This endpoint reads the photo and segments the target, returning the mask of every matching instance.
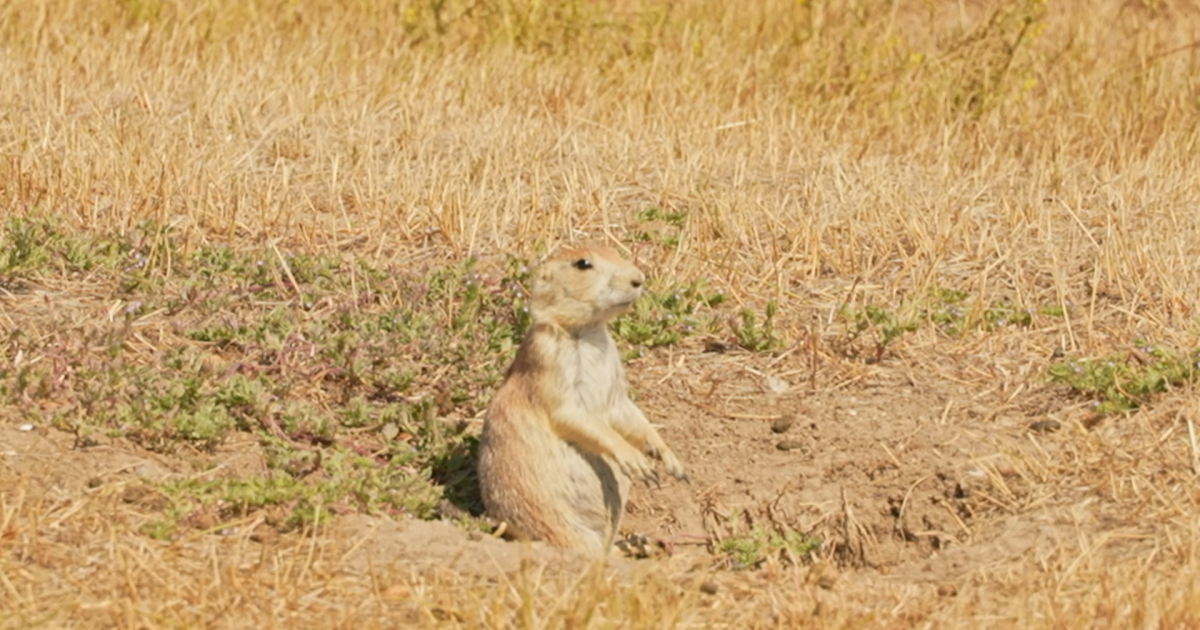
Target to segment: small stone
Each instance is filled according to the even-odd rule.
[[[937,588],[937,594],[942,597],[952,597],[957,595],[958,591],[957,587],[953,584],[945,583],[947,584],[940,584]]]
[[[121,497],[122,501],[126,503],[137,503],[147,496],[149,492],[144,486],[128,486],[123,491]]]
[[[216,520],[213,515],[206,512],[199,512],[188,519],[193,526],[201,530],[207,530],[211,529],[215,526]]]
[[[468,533],[468,539],[474,542],[480,542],[483,538],[483,533],[479,531],[472,531]]]
[[[781,451],[787,451],[796,450],[804,448],[804,443],[797,440],[782,440],[776,444],[776,448]]]
[[[262,524],[253,531],[249,537],[251,541],[266,545],[271,545],[276,543],[280,537],[278,531],[269,526]]]
[[[767,376],[765,380],[765,384],[768,390],[776,394],[782,394],[787,392],[790,388],[790,384],[785,380],[775,376]]]
[[[102,477],[93,477],[88,480],[87,485],[90,488],[96,488],[104,484]]]
[[[719,589],[718,585],[714,582],[710,581],[706,581],[700,584],[699,589],[701,592],[709,595],[713,595],[717,593]]]
[[[786,432],[793,426],[795,419],[793,415],[786,415],[773,421],[771,427],[772,432],[779,434]]]
[[[28,432],[34,430],[34,424],[23,424],[19,425],[18,430],[24,432]]]
[[[1057,431],[1061,428],[1061,424],[1057,420],[1040,420],[1032,423],[1028,426],[1032,431],[1044,433]]]

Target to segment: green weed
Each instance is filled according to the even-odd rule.
[[[687,224],[687,214],[682,212],[667,212],[655,207],[649,207],[640,212],[637,217],[639,224],[634,238],[643,242],[650,242],[670,248],[677,247]]]
[[[872,340],[871,360],[876,362],[882,359],[889,346],[906,333],[916,331],[920,326],[920,321],[914,318],[904,316],[875,304],[868,304],[858,309],[848,305],[843,308],[841,316],[847,327],[844,339],[841,343],[846,354],[857,355],[857,343],[866,335]]]
[[[1196,380],[1200,372],[1200,350],[1179,352],[1151,346],[1139,340],[1134,349],[1122,354],[1099,358],[1074,359],[1054,364],[1047,369],[1051,382],[1066,385],[1077,395],[1091,399],[1094,409],[1101,414],[1131,411],[1150,401],[1156,394],[1166,392]]]
[[[719,328],[712,308],[724,303],[726,296],[722,290],[710,288],[705,280],[701,279],[690,283],[647,293],[636,302],[632,311],[616,319],[612,326],[613,333],[616,338],[634,346],[633,354],[649,349],[677,344],[684,338],[697,334],[714,332]]]
[[[764,316],[760,323],[757,313],[752,309],[742,309],[739,314],[739,320],[733,326],[733,331],[739,345],[753,352],[763,352],[777,349],[783,345],[782,336],[775,330],[774,319],[778,309],[778,304],[773,300],[768,302],[764,312]]]
[[[905,335],[919,330],[926,325],[931,325],[943,334],[953,337],[975,330],[990,331],[1006,327],[1027,327],[1033,324],[1034,313],[1005,299],[982,307],[972,303],[972,294],[961,290],[939,287],[934,287],[915,298],[905,299],[895,309],[870,302],[862,306],[845,305],[841,312],[841,319],[846,326],[844,338],[838,342],[844,354],[855,357],[862,353],[861,344],[868,343],[867,358],[873,362],[881,361],[895,343]]]
[[[18,217],[7,219],[3,237],[0,241],[0,272],[11,274],[19,273],[48,262],[50,258],[49,247],[58,237],[57,231],[48,220],[43,220]]]
[[[728,568],[736,570],[756,569],[772,556],[783,557],[792,562],[801,561],[820,548],[822,540],[791,530],[775,531],[756,526],[746,534],[727,538],[717,546],[716,552],[721,555],[723,564]]]

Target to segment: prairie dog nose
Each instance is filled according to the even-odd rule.
[[[643,287],[645,280],[645,274],[639,269],[635,268],[630,277],[630,285],[635,289],[639,289]]]

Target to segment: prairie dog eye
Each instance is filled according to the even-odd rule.
[[[575,268],[581,270],[587,270],[593,267],[592,263],[587,259],[580,259],[573,262],[572,265]]]

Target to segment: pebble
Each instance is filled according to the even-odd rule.
[[[1061,425],[1057,420],[1040,420],[1030,424],[1029,428],[1034,431],[1043,433],[1056,431],[1060,429]]]
[[[18,428],[19,431],[28,432],[34,429],[34,424],[21,424]]]
[[[788,451],[800,449],[804,448],[804,443],[797,440],[782,440],[776,444],[776,449],[783,451]]]
[[[772,432],[779,434],[786,432],[791,428],[795,421],[794,415],[786,415],[773,421],[771,427]]]

